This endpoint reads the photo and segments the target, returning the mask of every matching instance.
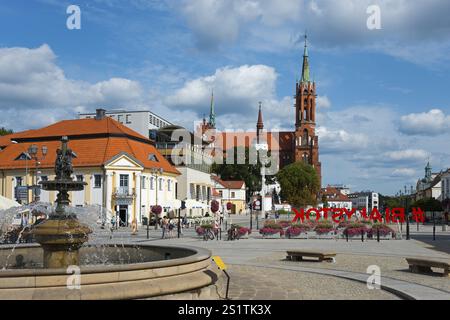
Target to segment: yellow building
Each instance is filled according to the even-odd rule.
[[[112,216],[116,216],[122,225],[129,225],[135,220],[139,225],[149,214],[151,207],[157,204],[162,206],[166,213],[180,208],[180,202],[176,200],[176,195],[178,170],[167,161],[156,149],[153,142],[105,115],[105,110],[98,110],[95,118],[62,121],[41,129],[22,132],[0,137],[0,196],[26,203],[36,200],[53,203],[56,199],[56,193],[43,191],[36,198],[36,193],[32,190],[27,191],[27,186],[37,185],[37,182],[54,179],[54,165],[61,138],[66,135],[69,139],[69,146],[75,154],[73,163],[74,169],[73,178],[88,183],[84,191],[72,192],[70,196],[73,206],[96,205],[110,212]]]

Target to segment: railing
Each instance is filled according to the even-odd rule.
[[[136,196],[135,188],[131,189],[129,187],[118,187],[120,188],[115,188],[113,192],[113,196],[116,198],[131,198]],[[131,193],[130,191],[131,190]]]

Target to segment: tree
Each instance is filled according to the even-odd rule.
[[[259,192],[262,188],[261,181],[261,164],[250,164],[250,148],[236,147],[234,149],[234,160],[232,164],[228,164],[225,156],[224,159],[223,164],[213,164],[211,171],[221,176],[224,181],[240,180],[245,181],[246,187],[248,188],[247,193],[247,199],[255,192]],[[239,154],[245,154],[245,164],[236,164],[238,163],[237,159]]]
[[[317,195],[320,190],[320,185],[319,178],[316,171],[313,167],[302,162],[297,162],[283,168],[277,175],[277,180],[279,181],[281,188],[281,197],[286,200],[293,206],[298,208],[310,205],[317,205]]]
[[[3,127],[1,127],[0,130],[0,136],[3,136],[8,135],[14,133],[13,130],[7,129]]]
[[[432,198],[427,198],[429,199],[421,199],[413,203],[412,206],[413,207],[419,208],[426,212],[436,212],[443,211],[442,204],[441,202],[437,200]]]

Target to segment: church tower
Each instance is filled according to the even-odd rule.
[[[313,166],[317,171],[321,184],[321,164],[319,161],[319,141],[315,131],[316,127],[316,85],[314,81],[311,81],[308,51],[307,37],[305,34],[305,43],[303,59],[302,75],[300,82],[296,82],[296,93],[295,97],[296,119],[295,144],[295,162],[302,161]]]

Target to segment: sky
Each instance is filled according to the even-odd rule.
[[[293,130],[295,126],[293,100],[296,80],[301,76],[304,32],[308,32],[311,73],[317,84],[317,123],[324,184],[346,184],[355,191],[370,190],[393,195],[405,185],[413,185],[423,176],[426,163],[430,161],[434,172],[450,168],[450,1],[446,0],[165,0],[72,0],[2,0],[0,7],[0,125],[17,131],[45,126],[59,120],[75,118],[79,112],[93,112],[96,108],[138,110],[151,110],[174,123],[190,128],[209,111],[211,91],[214,90],[218,129],[246,130],[255,128],[259,101],[263,102],[265,127],[269,130]],[[66,12],[69,5],[78,5],[81,11],[81,29],[68,30],[66,22],[70,15]],[[368,29],[367,22],[373,12],[367,11],[370,4],[380,8],[380,29]]]

